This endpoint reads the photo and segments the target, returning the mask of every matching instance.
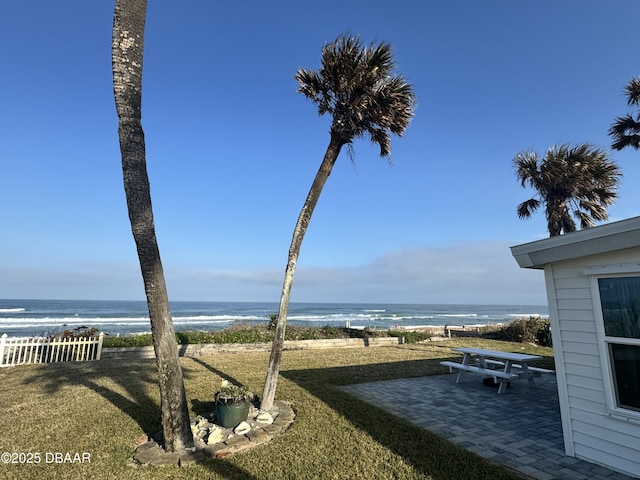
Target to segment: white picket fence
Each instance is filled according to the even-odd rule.
[[[10,338],[4,333],[0,338],[0,367],[14,366],[24,364],[100,360],[103,340],[103,332],[97,337],[89,337],[69,338],[59,337],[55,338],[47,337],[17,338]]]

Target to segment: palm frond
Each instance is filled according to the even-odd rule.
[[[296,76],[299,86],[298,91],[317,104],[319,114],[329,113],[333,116],[331,135],[345,145],[351,144],[353,139],[368,135],[372,142],[380,146],[380,154],[384,157],[389,155],[391,150],[390,134],[401,136],[405,131],[414,115],[416,101],[412,86],[400,75],[394,75],[395,64],[391,45],[385,42],[363,46],[359,37],[342,34],[333,42],[324,46],[322,51],[321,68],[317,71],[310,71],[300,68]]]
[[[640,77],[636,77],[631,80],[625,87],[624,91],[627,97],[629,106],[640,105]]]
[[[380,157],[389,157],[391,150],[391,141],[390,137],[388,133],[385,129],[377,127],[379,128],[373,128],[368,132],[372,143],[377,144],[380,148]]]
[[[635,149],[640,149],[640,112],[635,118],[628,114],[625,116],[616,118],[609,130],[609,135],[612,139],[612,148],[615,150],[620,150],[627,147],[631,147]],[[636,106],[640,105],[640,77],[635,77],[625,87],[624,92],[627,97],[627,102],[629,106]]]
[[[514,158],[513,163],[516,170],[516,175],[523,188],[528,182],[530,186],[534,187],[538,180],[540,173],[538,167],[538,156],[535,152],[527,151],[518,153]]]
[[[518,205],[517,210],[517,216],[521,219],[529,218],[535,210],[539,207],[540,201],[534,198],[525,201]]]
[[[623,148],[630,147],[636,149],[640,149],[640,114],[635,120],[630,114],[623,117],[618,117],[609,129],[609,136],[612,137],[612,148],[616,150],[622,150]]]
[[[608,219],[607,208],[600,203],[586,200],[582,200],[578,202],[579,208],[574,209],[574,216],[581,217],[585,215],[591,218],[596,220],[601,221]]]
[[[580,223],[580,227],[581,229],[585,229],[593,227],[595,224],[591,215],[579,210],[577,210],[573,212],[575,216],[579,219]]]
[[[622,173],[616,163],[611,160],[607,152],[588,143],[584,143],[573,146],[566,144],[550,147],[547,151],[544,158],[540,159],[535,152],[525,151],[517,154],[513,161],[518,179],[523,187],[528,184],[535,189],[544,205],[550,236],[575,231],[577,227],[572,215],[578,219],[582,228],[589,228],[597,221],[607,220],[607,206],[612,205],[617,197],[617,191]],[[533,209],[525,202],[518,207],[518,217],[523,218],[529,217]]]
[[[577,230],[577,226],[571,215],[568,214],[568,212],[564,212],[564,214],[560,216],[559,223],[561,228],[561,232],[568,233],[573,232]]]
[[[379,70],[376,74],[381,77],[390,75],[396,65],[393,59],[393,50],[391,44],[384,42],[382,42],[377,45],[371,44],[365,52],[365,60],[371,71]]]

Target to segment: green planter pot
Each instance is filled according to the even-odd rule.
[[[236,403],[216,403],[216,423],[221,426],[227,428],[234,428],[247,419],[250,405],[250,402],[238,402]]]

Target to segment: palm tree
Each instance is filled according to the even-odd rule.
[[[332,118],[329,144],[296,223],[288,255],[275,332],[261,404],[263,411],[272,408],[282,354],[291,288],[302,241],[319,197],[343,146],[347,146],[350,154],[353,140],[367,135],[373,143],[379,145],[381,157],[389,157],[391,149],[390,133],[401,136],[408,126],[414,114],[415,99],[412,87],[402,76],[394,73],[395,63],[391,46],[383,42],[377,45],[363,46],[359,38],[343,34],[322,49],[321,67],[317,72],[300,68],[295,77],[299,84],[298,93],[302,93],[317,106],[319,115],[330,114]]]
[[[193,436],[191,431],[184,385],[161,260],[155,233],[149,182],[147,173],[144,135],[141,123],[142,67],[144,44],[144,30],[147,4],[146,0],[116,0],[115,5],[112,44],[112,66],[116,109],[119,120],[118,127],[126,201],[133,235],[136,244],[147,300],[159,379],[162,424],[166,451],[179,451],[193,446]]]
[[[575,231],[576,225],[573,215],[579,220],[581,229],[592,227],[595,220],[602,221],[608,218],[606,207],[614,203],[617,196],[616,192],[622,173],[614,161],[610,160],[607,153],[588,144],[583,144],[572,147],[567,144],[548,148],[545,158],[540,158],[537,153],[528,151],[518,153],[513,160],[517,177],[523,187],[528,185],[537,191],[537,196],[522,203],[517,207],[518,218],[529,218],[540,205],[544,205],[550,237]]]
[[[635,149],[640,149],[640,111],[635,118],[629,114],[623,117],[618,117],[612,126],[610,127],[609,134],[613,139],[612,148],[616,150],[620,150],[629,146]],[[625,88],[625,92],[629,106],[640,106],[640,77],[631,80]]]

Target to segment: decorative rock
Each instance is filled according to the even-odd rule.
[[[257,408],[252,404],[251,403],[248,415],[249,418],[255,418],[260,412],[261,411]]]
[[[207,419],[205,417],[199,416],[197,417],[196,418],[196,423],[199,428],[203,428],[205,425],[205,424],[209,423]]]
[[[165,453],[154,458],[149,464],[149,465],[157,467],[161,467],[169,465],[173,465],[177,466],[179,465],[180,455],[176,451],[172,453]]]
[[[143,465],[147,465],[151,463],[155,459],[164,455],[164,451],[160,450],[150,449],[135,455],[134,458],[139,464]]]
[[[256,421],[262,424],[266,424],[267,425],[272,424],[274,420],[272,415],[270,413],[266,412],[262,412],[256,417]]]
[[[149,464],[156,459],[163,456],[165,452],[162,448],[160,448],[156,442],[151,441],[140,446],[136,449],[136,453],[133,458],[141,465],[145,465]]]
[[[251,426],[245,421],[243,421],[234,429],[234,433],[238,435],[243,435],[250,431],[251,430]]]
[[[252,444],[249,438],[243,435],[238,435],[230,438],[225,442],[229,448],[230,447],[233,452],[239,451],[248,447]]]
[[[179,456],[179,465],[181,466],[193,464],[206,460],[206,454],[202,451],[184,451]]]
[[[160,448],[156,441],[150,440],[149,440],[144,443],[141,444],[136,447],[135,451],[139,453],[145,450],[155,448]]]
[[[274,407],[267,412],[258,410],[254,407],[249,416],[251,420],[240,424],[234,431],[211,423],[214,419],[214,414],[199,415],[191,421],[191,429],[194,434],[195,447],[179,452],[167,453],[160,446],[162,435],[158,434],[157,438],[144,441],[136,447],[130,465],[138,467],[142,465],[158,467],[166,465],[184,466],[214,458],[222,458],[251,448],[270,441],[277,435],[285,431],[293,422],[296,416],[290,405],[281,401],[276,401]],[[271,417],[271,423],[266,423]]]
[[[263,428],[266,432],[272,435],[276,435],[281,433],[288,425],[279,423],[275,423],[271,425],[265,425]]]
[[[272,436],[266,432],[262,429],[254,429],[246,434],[250,441],[256,444],[264,443],[272,439]]]
[[[221,428],[217,426],[215,426],[209,430],[209,436],[207,442],[208,445],[212,445],[221,442],[223,438],[223,432]]]

